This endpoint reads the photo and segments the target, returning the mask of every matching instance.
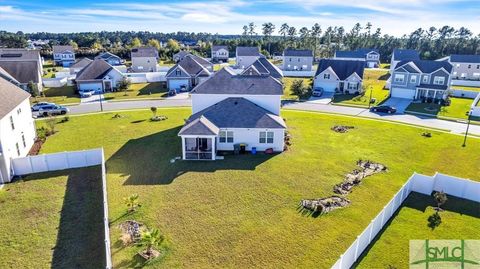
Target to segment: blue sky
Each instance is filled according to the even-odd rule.
[[[324,29],[328,26],[343,26],[348,30],[357,22],[364,24],[371,22],[374,28],[381,27],[382,32],[398,36],[409,33],[418,28],[422,27],[450,25],[455,27],[466,26],[476,34],[480,34],[480,0],[383,0],[379,1],[361,0],[226,0],[204,1],[197,0],[179,1],[172,1],[87,0],[71,1],[67,0],[39,1],[16,0],[18,1],[0,0],[0,30],[32,32],[43,31],[50,32],[109,31],[122,30],[171,32],[175,31],[206,32],[225,34],[241,34],[243,25],[251,21],[259,25],[265,22],[271,22],[279,26],[285,22],[298,28],[305,26],[309,27],[315,23],[320,23]]]

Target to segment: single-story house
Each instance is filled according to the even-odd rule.
[[[78,73],[75,80],[77,87],[77,91],[94,91],[97,93],[101,93],[107,91],[111,91],[116,89],[117,85],[123,78],[123,74],[117,69],[109,64],[105,61],[101,59],[97,59],[93,61]]]
[[[326,92],[353,94],[359,93],[363,91],[362,84],[365,65],[365,61],[355,60],[322,59],[319,63],[314,79],[314,89],[322,89]]]
[[[113,66],[117,66],[122,65],[124,61],[118,56],[109,52],[102,52],[93,59],[102,59],[106,61],[108,63]]]
[[[168,90],[185,91],[189,91],[197,85],[209,78],[213,72],[213,66],[209,71],[208,65],[209,67],[209,62],[204,59],[200,57],[196,56],[190,54],[186,56],[179,62],[174,66],[170,68],[166,75],[167,84]]]
[[[76,74],[92,62],[93,60],[90,59],[85,57],[79,60],[75,63],[69,67],[70,73],[71,74],[73,75]]]

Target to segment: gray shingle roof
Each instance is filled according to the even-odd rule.
[[[461,63],[480,63],[480,55],[464,55],[452,54],[450,57],[450,62]]]
[[[116,55],[109,52],[103,52],[101,53],[94,58],[95,59],[100,59],[109,60],[107,59],[114,57],[112,58],[117,58],[121,60],[119,56]]]
[[[166,76],[169,77],[173,72],[179,66],[183,69],[192,77],[194,77],[198,75],[201,76],[210,76],[210,72],[201,64],[197,61],[198,58],[202,59],[199,57],[195,57],[192,55],[188,55],[185,57],[168,71]]]
[[[283,55],[285,56],[300,57],[313,57],[313,53],[312,50],[301,50],[288,48],[283,51]]]
[[[92,60],[88,58],[82,58],[82,59],[77,61],[77,62],[70,66],[70,68],[82,68],[86,66],[92,62],[94,60]]]
[[[242,97],[231,97],[220,101],[220,102],[194,114],[188,119],[187,124],[203,116],[218,128],[266,128],[273,129],[278,128],[282,129],[286,128],[285,123],[281,117],[273,114],[267,110]]]
[[[423,60],[416,60],[410,61],[412,60],[405,60],[407,61],[403,61],[399,62],[395,68],[399,68],[402,66],[411,62],[416,66],[419,68],[422,73],[431,73],[441,68],[444,68],[449,74],[452,70],[452,66],[449,62],[443,61]]]
[[[211,50],[215,52],[216,51],[221,50],[219,49],[224,49],[228,51],[228,46],[222,45],[213,45],[211,48]]]
[[[269,75],[277,79],[281,79],[283,76],[282,71],[265,58],[259,58],[250,66],[254,66],[257,71],[262,75]],[[247,68],[242,74],[248,75]]]
[[[186,123],[179,132],[179,135],[217,135],[219,132],[219,128],[216,126],[206,118],[204,116],[200,116],[200,117]]]
[[[105,61],[102,59],[96,59],[89,64],[78,73],[76,77],[76,81],[89,80],[93,80],[102,79],[109,71],[113,69],[113,67]]]
[[[39,50],[24,49],[6,48],[0,48],[0,61],[27,60],[41,61],[40,60],[40,55]]]
[[[153,47],[139,47],[135,48],[132,48],[131,53],[131,57],[154,57],[158,58],[158,51]]]
[[[374,49],[361,48],[353,51],[336,51],[335,53],[335,57],[342,58],[365,58],[367,53],[373,51],[378,53],[378,50]]]
[[[184,50],[180,51],[179,52],[174,54],[174,56],[177,56],[181,58],[186,57],[184,56],[192,54],[188,51]]]
[[[19,83],[18,81],[5,70],[1,67],[0,68],[0,76],[7,80],[8,81],[9,81],[15,84],[16,85],[20,84]]]
[[[37,83],[41,81],[39,66],[37,61],[0,61],[0,67],[2,68],[18,81],[18,82],[23,83],[27,83],[31,81]]]
[[[365,61],[348,60],[326,59],[322,59],[319,63],[315,76],[316,76],[328,68],[331,67],[341,81],[351,76],[353,73],[357,73],[363,80],[363,76],[365,64]]]
[[[30,97],[30,94],[0,76],[0,119],[4,117],[24,101]]]
[[[393,54],[393,58],[395,61],[414,60],[418,60],[420,59],[419,54],[416,50],[408,49],[394,49]]]
[[[191,94],[233,94],[244,95],[242,94],[251,95],[283,95],[283,86],[281,82],[271,76],[261,75],[262,76],[241,75],[237,75],[230,67],[225,67],[219,71],[207,80],[196,86],[191,92]]]
[[[54,45],[53,48],[53,53],[63,53],[67,51],[70,52],[74,53],[74,50],[72,46],[70,45]]]
[[[259,48],[257,47],[237,47],[236,50],[236,56],[260,56]]]

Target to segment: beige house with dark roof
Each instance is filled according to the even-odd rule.
[[[22,49],[10,49],[0,48],[0,67],[16,80],[18,81],[20,87],[25,90],[29,90],[27,86],[30,81],[37,85],[40,92],[41,92],[43,87],[42,82],[42,61],[38,50]]]

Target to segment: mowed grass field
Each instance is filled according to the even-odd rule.
[[[1,268],[100,268],[105,267],[105,257],[103,227],[103,210],[100,167],[92,167],[79,169],[30,175],[21,180],[5,185],[0,191],[0,234],[0,258]]]
[[[49,88],[47,87],[43,88],[43,95],[45,96],[39,97],[31,97],[30,100],[32,104],[40,102],[52,102],[58,104],[80,104],[80,96],[75,93],[75,86],[70,86],[64,85],[66,86],[55,88]]]
[[[151,83],[139,83],[131,84],[127,91],[109,92],[105,92],[104,96],[107,101],[110,100],[135,99],[139,98],[148,99],[159,99],[167,96],[167,89],[165,83],[155,82]]]
[[[472,104],[474,99],[460,98],[450,97],[451,102],[450,106],[442,106],[438,104],[426,103],[412,103],[408,106],[406,110],[409,111],[424,113],[434,116],[448,117],[451,118],[467,119],[467,114],[470,110]]]
[[[434,131],[431,138],[422,137],[423,129],[384,122],[306,112],[282,111],[294,143],[287,152],[272,156],[260,154],[256,155],[228,156],[224,160],[212,162],[169,162],[173,158],[181,155],[181,143],[177,134],[191,109],[159,109],[157,115],[167,115],[168,121],[150,122],[151,111],[119,112],[122,118],[112,118],[114,113],[70,117],[70,121],[57,125],[58,133],[48,138],[42,149],[42,153],[104,147],[107,161],[108,185],[112,248],[114,268],[130,268],[143,265],[136,254],[141,248],[122,246],[118,224],[126,220],[135,219],[151,227],[160,229],[167,239],[162,251],[164,257],[144,267],[154,268],[330,268],[357,236],[392,197],[413,172],[432,174],[436,171],[480,181],[479,156],[480,140],[470,139],[467,147],[461,147],[463,137]],[[331,196],[333,186],[342,181],[345,174],[353,170],[358,159],[368,159],[386,164],[388,171],[368,178],[348,196],[352,203],[347,207],[316,218],[299,212],[298,206],[301,199]],[[142,206],[136,213],[127,215],[123,198],[135,193],[139,195]],[[334,133],[330,128],[338,124],[356,126],[345,134]],[[478,233],[472,233],[471,237],[478,237]]]
[[[433,197],[413,192],[409,196],[382,232],[377,237],[375,242],[372,246],[361,258],[357,268],[388,268],[389,264],[393,268],[409,268],[409,240],[419,240],[432,239],[447,240],[452,239],[456,240],[461,239],[479,239],[480,221],[480,209],[479,204],[468,200],[456,198],[452,196],[448,196],[448,201],[442,207],[445,211],[439,212],[442,222],[438,227],[431,229],[428,225],[428,218],[436,212],[434,208],[437,206],[434,201]]]

